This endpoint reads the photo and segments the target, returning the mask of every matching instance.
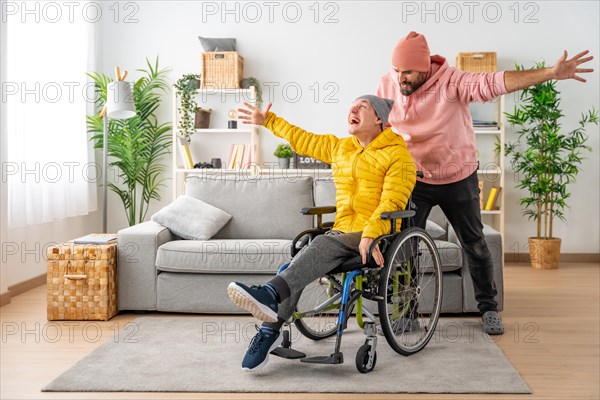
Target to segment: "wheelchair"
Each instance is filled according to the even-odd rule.
[[[442,299],[442,268],[439,254],[434,241],[425,230],[412,225],[415,213],[414,204],[410,200],[408,210],[382,213],[380,218],[391,222],[390,232],[375,239],[369,249],[368,264],[363,264],[360,256],[346,261],[341,265],[308,285],[303,291],[291,319],[284,324],[282,345],[270,354],[289,359],[298,359],[302,362],[324,364],[339,364],[344,362],[341,346],[342,338],[350,317],[354,313],[358,325],[366,335],[365,343],[358,349],[355,359],[358,372],[367,373],[374,369],[377,359],[376,349],[379,329],[393,350],[404,356],[415,354],[424,348],[433,336],[440,315]],[[306,354],[291,348],[292,326],[296,327],[301,334],[310,339],[317,341],[336,335],[334,352],[329,355],[306,358]],[[335,207],[315,207],[302,209],[302,214],[317,216],[316,228],[304,231],[295,238],[292,245],[292,257],[317,236],[325,233],[331,229],[333,223],[322,223],[322,215],[335,212]],[[376,266],[371,254],[377,244],[384,256],[385,262],[383,267]],[[372,300],[377,306],[378,317],[363,304],[363,299]],[[278,273],[282,272],[290,263],[281,266]],[[397,233],[398,222],[402,227],[402,231]]]

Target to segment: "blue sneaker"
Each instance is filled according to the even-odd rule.
[[[280,332],[264,327],[259,328],[258,326],[256,327],[258,332],[251,341],[248,349],[242,363],[242,370],[249,372],[257,370],[267,364],[269,353],[281,345],[282,339]]]
[[[271,288],[267,286],[255,286],[247,287],[246,285],[236,282],[231,282],[228,287],[228,294],[232,302],[240,307],[245,309],[250,312],[253,316],[265,322],[277,322],[278,304],[276,292]]]

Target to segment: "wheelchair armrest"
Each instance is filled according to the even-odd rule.
[[[325,227],[331,227],[332,225],[327,226],[322,223],[322,215],[336,212],[336,206],[325,206],[321,207],[316,207],[304,208],[300,210],[303,215],[317,215],[317,228],[322,229]]]
[[[383,220],[392,220],[408,218],[414,217],[417,213],[413,210],[404,210],[402,211],[384,212],[380,214],[380,218]]]
[[[305,208],[301,209],[301,213],[304,215],[320,215],[324,214],[335,213],[336,211],[336,207],[334,206],[325,206],[321,207],[315,207]]]
[[[332,223],[326,223],[324,227],[310,229],[303,231],[296,236],[292,241],[291,250],[291,254],[292,258],[305,246],[317,236],[325,233],[330,230]]]

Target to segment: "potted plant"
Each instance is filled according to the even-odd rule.
[[[280,169],[289,169],[290,160],[293,156],[293,151],[292,147],[288,144],[278,144],[274,154],[278,159]]]
[[[201,109],[195,101],[195,96],[200,83],[201,75],[197,74],[184,74],[176,83],[174,86],[180,99],[180,105],[177,109],[180,116],[178,125],[179,135],[189,142],[191,136],[196,128],[196,114]]]
[[[133,96],[137,112],[135,116],[126,120],[109,120],[107,143],[108,155],[111,160],[108,165],[119,170],[119,176],[116,182],[108,184],[110,189],[118,195],[123,203],[127,219],[130,226],[144,221],[151,199],[160,200],[159,188],[164,186],[162,175],[165,169],[163,158],[168,155],[171,143],[170,136],[171,126],[169,122],[162,123],[158,122],[157,111],[162,101],[162,95],[168,91],[166,76],[169,69],[159,69],[157,56],[154,66],[147,60],[148,69],[137,70],[145,74],[133,83]],[[113,80],[102,73],[93,72],[87,74],[95,81],[96,103],[101,108],[106,102],[107,86]],[[87,116],[87,131],[95,134],[91,139],[95,148],[103,149],[103,120],[99,115]]]
[[[254,77],[243,78],[241,85],[242,87],[246,89],[251,87],[252,86],[256,87],[255,88],[256,94],[256,107],[261,108],[263,100],[262,97],[262,90],[261,85],[258,79]]]
[[[204,109],[200,107],[195,107],[194,109],[195,119],[194,128],[197,129],[205,129],[209,128],[210,124],[210,118],[212,110],[210,109]]]
[[[591,123],[598,124],[598,116],[595,108],[583,113],[576,129],[569,132],[562,132],[560,120],[563,114],[560,104],[560,93],[556,87],[556,81],[548,81],[522,90],[520,104],[515,106],[513,113],[506,113],[509,124],[518,127],[518,138],[516,142],[507,144],[505,152],[507,156],[511,156],[511,162],[514,172],[518,174],[518,187],[527,191],[528,195],[520,199],[520,204],[524,206],[523,214],[529,218],[537,221],[537,236],[529,238],[529,246],[532,268],[558,268],[561,240],[553,236],[553,223],[555,218],[565,220],[563,211],[570,196],[567,188],[579,172],[582,161],[582,152],[592,150],[587,144],[586,126]],[[538,63],[535,68],[543,68],[545,63]],[[517,70],[522,70],[523,66],[517,66]]]

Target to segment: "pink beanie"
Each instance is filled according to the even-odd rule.
[[[413,71],[426,72],[430,70],[430,51],[426,40],[424,36],[413,31],[411,31],[407,36],[401,39],[393,50],[392,59],[392,66],[396,67],[404,71]]]

